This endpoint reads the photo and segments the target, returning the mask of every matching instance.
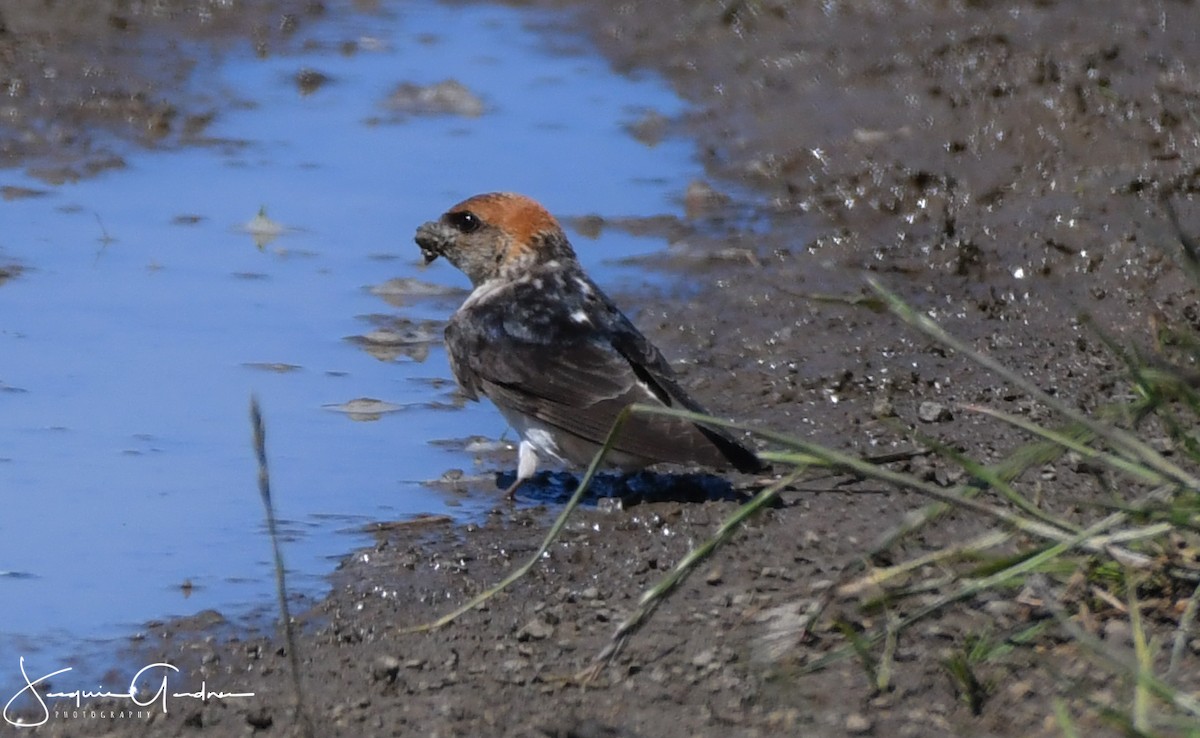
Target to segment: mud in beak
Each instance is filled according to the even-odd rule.
[[[431,263],[444,253],[446,239],[443,224],[432,221],[424,224],[417,229],[415,236],[415,241],[420,248],[423,259],[426,266]]]

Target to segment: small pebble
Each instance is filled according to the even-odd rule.
[[[848,734],[855,735],[860,735],[868,733],[872,730],[872,723],[866,716],[859,713],[853,713],[846,717],[845,727]]]
[[[951,420],[953,416],[949,409],[943,404],[931,401],[925,401],[920,404],[918,410],[918,417],[922,422],[929,423],[945,422]]]
[[[538,617],[528,622],[518,631],[517,636],[518,641],[543,640],[552,636],[554,631],[554,626],[542,618]]]
[[[271,727],[273,723],[273,718],[265,706],[251,711],[246,714],[246,720],[249,725],[257,730],[264,730]]]
[[[716,653],[714,649],[705,649],[692,658],[692,664],[698,667],[704,667],[714,662],[716,658]]]
[[[612,513],[620,512],[624,510],[624,504],[622,499],[617,497],[604,497],[597,500],[596,507],[599,512],[611,514]]]
[[[1011,697],[1018,700],[1022,699],[1034,692],[1034,686],[1028,681],[1019,681],[1009,686],[1007,690]]]
[[[401,666],[401,662],[395,657],[389,655],[385,655],[376,659],[372,668],[372,676],[375,681],[384,681],[391,682],[395,681]]]
[[[1129,623],[1121,619],[1113,619],[1106,622],[1103,627],[1103,636],[1105,641],[1120,645],[1128,645],[1132,643],[1132,632]]]
[[[987,602],[983,605],[984,611],[995,617],[1005,617],[1014,618],[1019,615],[1021,608],[1019,604],[1013,601],[1000,599]]]

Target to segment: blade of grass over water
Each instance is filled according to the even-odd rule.
[[[257,397],[252,395],[250,402],[250,414],[254,449],[258,467],[258,488],[261,500],[264,506],[267,528],[272,547],[276,586],[277,600],[291,674],[295,715],[304,735],[308,738],[314,736],[314,726],[307,710],[294,625],[289,609],[283,557],[279,539],[270,483],[269,467],[266,452],[266,427]]]

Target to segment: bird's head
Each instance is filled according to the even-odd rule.
[[[558,221],[533,199],[514,193],[489,193],[475,196],[453,206],[437,220],[425,223],[417,229],[415,239],[427,264],[442,256],[466,274],[475,287],[500,275],[516,276],[536,265],[556,259],[563,262],[574,261],[575,255]]]

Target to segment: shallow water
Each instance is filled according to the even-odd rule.
[[[546,28],[552,17],[510,8],[409,3],[366,15],[334,4],[324,24],[307,29],[303,51],[257,60],[249,47],[224,50],[193,79],[224,111],[206,132],[213,144],[166,151],[127,151],[128,168],[54,188],[13,171],[0,172],[0,184],[47,190],[47,195],[1,202],[0,265],[17,262],[27,271],[0,287],[0,484],[0,686],[19,678],[18,657],[42,674],[73,663],[86,671],[112,665],[122,641],[149,619],[216,608],[236,620],[271,605],[273,586],[247,418],[248,397],[256,392],[266,413],[271,470],[293,589],[315,595],[340,555],[365,541],[361,526],[427,512],[477,516],[497,499],[438,491],[420,483],[455,467],[473,472],[473,456],[434,440],[503,434],[504,422],[490,406],[437,409],[452,398],[444,356],[437,341],[384,361],[349,339],[375,330],[372,315],[418,321],[445,319],[461,296],[387,303],[369,289],[392,278],[413,277],[443,286],[466,287],[466,279],[443,262],[423,270],[411,236],[416,226],[465,196],[494,189],[526,191],[559,215],[633,216],[675,212],[686,183],[700,173],[686,141],[668,139],[649,148],[624,130],[649,109],[670,117],[683,107],[660,80],[618,77],[584,41]],[[487,110],[478,117],[443,115],[394,117],[380,103],[402,81],[425,85],[453,77],[482,99]],[[583,261],[602,284],[636,284],[647,277],[612,261],[660,249],[661,243],[607,230],[597,241],[571,234]],[[368,422],[330,408],[358,398],[375,398],[401,407]],[[261,208],[285,230],[261,249],[243,228]],[[300,68],[319,69],[333,81],[304,96],[293,81]],[[359,51],[344,55],[338,46],[356,39]]]

